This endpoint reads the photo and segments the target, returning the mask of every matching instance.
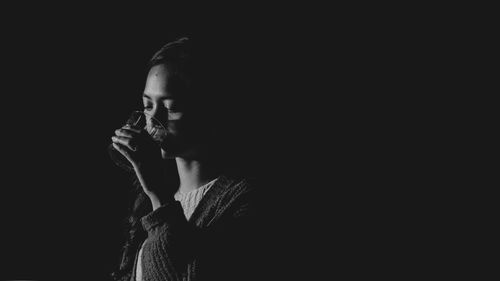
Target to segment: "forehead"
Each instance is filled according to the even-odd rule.
[[[148,74],[144,91],[145,95],[153,99],[160,98],[178,98],[186,89],[186,83],[181,78],[179,74],[175,72],[173,68],[164,64],[152,66]]]

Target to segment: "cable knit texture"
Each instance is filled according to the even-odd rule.
[[[162,206],[141,219],[142,224],[148,235],[142,246],[142,281],[189,280],[253,280],[252,274],[255,270],[253,260],[257,243],[257,231],[253,224],[255,220],[255,190],[249,180],[237,177],[222,176],[213,182],[211,186],[193,193],[177,197],[178,201]],[[130,280],[136,281],[136,269],[139,255],[136,254],[135,266]]]
[[[180,202],[187,220],[189,220],[192,214],[202,198],[210,188],[216,180],[216,179],[192,191],[185,193],[177,193],[175,196],[175,200]]]

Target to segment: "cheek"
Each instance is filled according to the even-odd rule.
[[[180,130],[180,127],[183,127],[178,123],[180,122],[175,121],[174,122],[170,122],[168,125],[168,132],[172,135],[178,135]]]
[[[193,130],[197,130],[196,129],[193,123],[188,121],[189,120],[178,120],[174,121],[171,121],[168,125],[168,130],[171,134],[175,136],[182,135],[190,134]]]
[[[207,124],[199,121],[201,120],[194,120],[182,119],[184,120],[171,121],[168,125],[168,131],[172,137],[179,137],[182,139],[189,139],[193,137],[198,137],[203,134],[203,133],[207,128]]]

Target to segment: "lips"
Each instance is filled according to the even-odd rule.
[[[156,142],[161,143],[167,137],[168,133],[163,127],[157,126],[148,126],[146,129],[151,136]]]

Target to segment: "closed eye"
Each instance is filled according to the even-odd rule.
[[[178,120],[182,118],[183,114],[182,112],[178,112],[170,111],[168,112],[169,120]]]

